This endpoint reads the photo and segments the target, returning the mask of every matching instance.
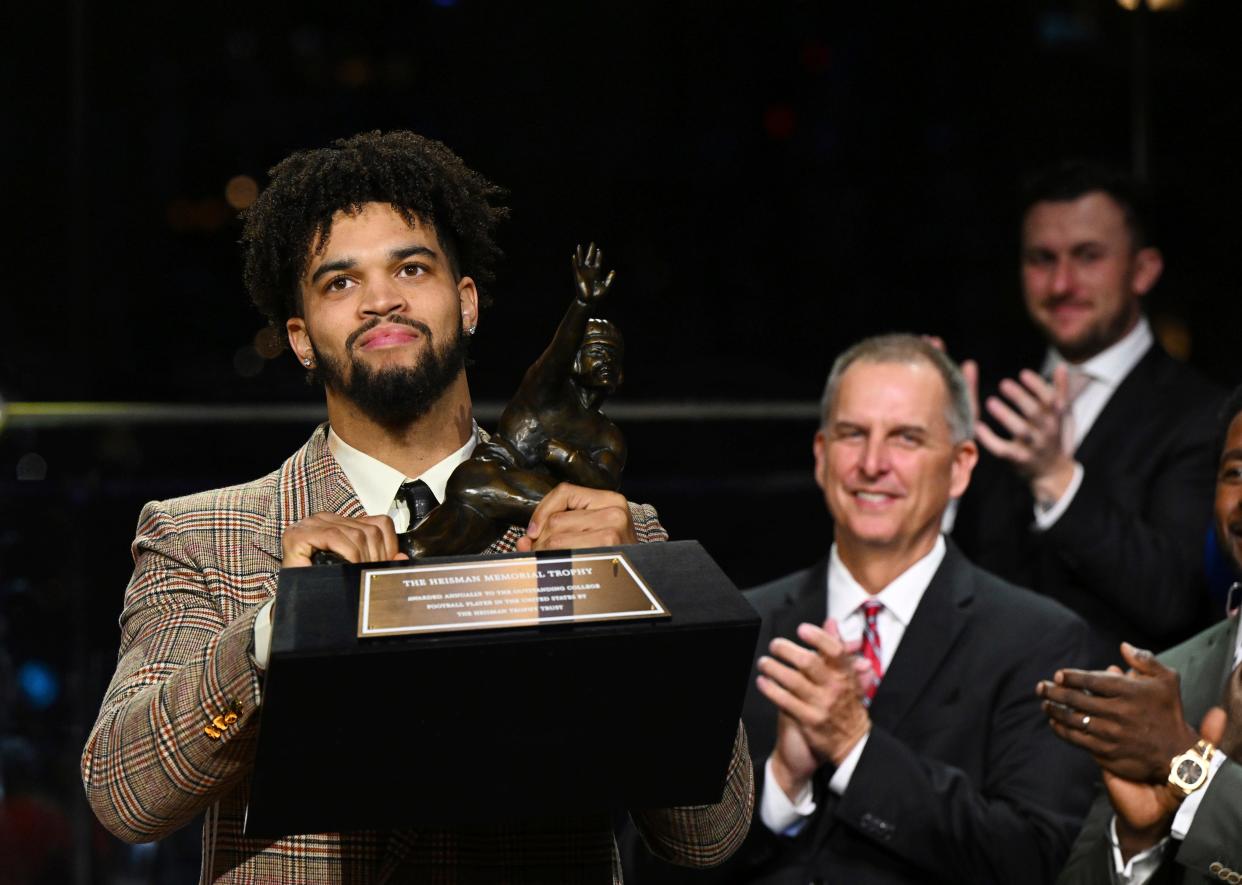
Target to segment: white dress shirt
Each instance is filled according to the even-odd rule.
[[[828,616],[836,620],[843,638],[851,641],[861,637],[866,622],[859,606],[872,599],[884,604],[875,621],[880,640],[880,655],[883,672],[887,672],[903,636],[931,580],[946,554],[946,546],[943,536],[938,536],[932,550],[876,594],[870,594],[859,584],[840,559],[836,545],[831,548],[826,587]],[[793,802],[773,780],[770,755],[765,767],[765,781],[760,803],[760,818],[771,831],[794,835],[816,809],[810,783]],[[830,778],[828,786],[834,794],[843,795],[869,738],[869,731],[855,745]]]
[[[1085,386],[1072,403],[1070,409],[1073,448],[1075,452],[1118,387],[1155,342],[1150,325],[1145,317],[1141,316],[1136,326],[1121,339],[1100,353],[1072,369],[1087,377]],[[1074,474],[1067,489],[1053,505],[1045,509],[1035,506],[1035,527],[1041,530],[1049,529],[1068,508],[1082,482],[1084,469],[1080,462],[1075,462]],[[1050,348],[1044,362],[1042,373],[1049,378],[1055,368],[1068,362],[1056,350]]]
[[[349,445],[329,427],[328,436],[328,448],[347,476],[367,514],[372,516],[386,514],[392,518],[397,532],[404,532],[409,526],[409,514],[405,503],[396,497],[401,484],[409,480],[400,471]],[[435,496],[437,501],[443,501],[447,482],[454,469],[471,456],[478,442],[478,425],[474,424],[468,439],[463,446],[434,465],[415,479],[421,479]]]
[[[349,445],[329,428],[327,441],[330,452],[338,462],[369,516],[388,515],[393,519],[395,530],[399,533],[409,528],[409,513],[404,501],[397,500],[397,490],[407,479],[400,471]],[[473,423],[471,432],[465,444],[414,479],[423,479],[438,501],[443,501],[447,482],[454,469],[471,456],[478,442],[479,431],[477,423]],[[266,669],[270,654],[271,638],[271,610],[274,600],[269,600],[256,615],[254,631],[254,661],[260,669]]]

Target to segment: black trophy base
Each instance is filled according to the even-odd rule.
[[[671,618],[553,625],[383,638],[356,638],[360,565],[288,569],[280,575],[271,658],[265,682],[258,745],[245,833],[256,837],[411,826],[469,826],[634,808],[713,803],[721,796],[760,623],[754,611],[696,541],[619,547],[671,613]]]

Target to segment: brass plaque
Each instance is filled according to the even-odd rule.
[[[668,617],[668,611],[622,553],[527,557],[490,561],[365,570],[361,577],[358,637],[367,637],[540,625],[563,622],[583,622]]]

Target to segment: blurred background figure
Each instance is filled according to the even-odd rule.
[[[1204,581],[1204,550],[1215,463],[1215,417],[1220,392],[1196,372],[1170,357],[1156,340],[1141,305],[1163,272],[1163,256],[1152,240],[1146,197],[1136,182],[1114,170],[1082,163],[1068,163],[1033,175],[1023,193],[1021,277],[1027,311],[1048,344],[1039,372],[1027,367],[984,392],[981,409],[1001,430],[981,419],[976,430],[981,447],[989,455],[962,506],[955,531],[982,565],[1017,583],[1053,597],[1080,613],[1094,628],[1093,657],[1098,664],[1114,660],[1122,636],[1144,645],[1166,646],[1206,623],[1207,597]],[[977,389],[979,369],[973,363],[966,367]]]

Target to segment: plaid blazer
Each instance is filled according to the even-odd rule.
[[[282,556],[281,537],[284,528],[317,511],[356,517],[366,514],[341,468],[328,450],[325,424],[281,468],[256,482],[145,505],[133,545],[135,570],[125,594],[118,665],[83,753],[80,767],[89,803],[104,826],[131,843],[166,837],[206,808],[201,882],[239,883],[558,882],[620,882],[620,867],[609,818],[577,815],[559,822],[486,828],[307,834],[270,841],[243,837],[242,824],[253,757],[261,681],[249,651],[257,609],[274,595]],[[684,865],[711,866],[725,860],[745,838],[753,805],[752,768],[740,725],[723,798],[715,805],[632,812],[634,820],[654,854]],[[646,542],[668,539],[651,506],[630,504],[638,540]],[[512,526],[488,552],[511,552],[523,529]]]

